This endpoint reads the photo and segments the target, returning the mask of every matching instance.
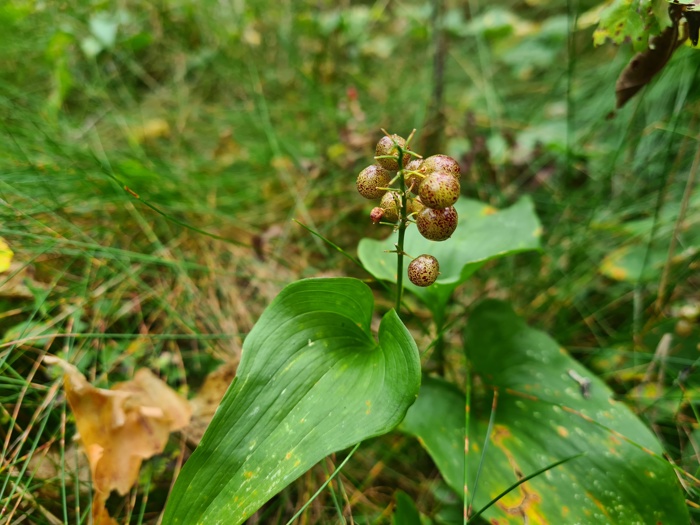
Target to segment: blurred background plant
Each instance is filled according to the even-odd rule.
[[[700,470],[697,451],[698,265],[700,198],[692,183],[697,169],[700,53],[681,46],[657,78],[613,117],[616,79],[637,50],[630,42],[592,44],[602,4],[596,1],[436,1],[370,2],[288,1],[50,2],[12,0],[0,6],[0,235],[15,255],[0,280],[0,436],[2,443],[0,505],[11,523],[84,523],[90,499],[89,484],[69,444],[75,428],[55,382],[38,367],[44,353],[60,353],[100,387],[131,377],[137,367],[149,367],[182,393],[194,392],[223,360],[235,368],[242,340],[269,301],[286,284],[305,275],[368,275],[292,222],[293,217],[352,253],[361,237],[386,235],[368,221],[368,204],[355,197],[355,178],[385,126],[404,134],[417,127],[417,149],[443,151],[462,163],[462,193],[503,209],[529,194],[543,224],[543,253],[522,254],[484,269],[457,290],[447,314],[454,322],[476,301],[487,296],[507,299],[530,324],[551,334],[633,406],[659,438],[671,460],[694,475]],[[422,513],[438,523],[450,523],[456,499],[416,440],[392,433],[365,444],[326,492],[307,509],[303,522],[380,521],[391,514],[396,488],[408,493]],[[130,497],[109,500],[111,511],[123,522],[155,523],[187,444],[173,439],[163,456],[149,461]],[[251,522],[284,522],[311,497],[334,465],[330,457],[269,503]],[[435,338],[422,329],[430,312],[416,302],[406,321],[423,349]],[[446,357],[448,378],[464,382],[462,351]],[[33,460],[62,450],[58,469],[42,473]],[[698,494],[690,488],[691,512],[697,512]],[[392,306],[378,295],[379,315]]]

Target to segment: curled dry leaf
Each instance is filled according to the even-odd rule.
[[[191,412],[189,403],[147,369],[139,369],[131,381],[116,384],[109,390],[98,388],[90,384],[76,367],[59,358],[46,355],[44,362],[61,366],[64,372],[64,386],[67,399],[75,418],[81,442],[87,455],[94,487],[96,492],[93,504],[93,518],[96,523],[114,523],[103,506],[112,489],[124,496],[136,482],[142,461],[163,451],[170,432],[181,429],[189,423]]]

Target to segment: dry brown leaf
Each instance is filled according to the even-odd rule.
[[[60,365],[64,372],[64,385],[67,399],[75,418],[81,442],[88,458],[96,496],[93,505],[93,518],[95,523],[114,524],[104,508],[104,504],[112,489],[124,496],[136,482],[142,461],[163,451],[170,432],[184,428],[189,422],[192,413],[189,403],[147,369],[138,370],[131,381],[116,384],[109,390],[93,387],[77,368],[63,360],[52,356],[45,356],[44,362]]]

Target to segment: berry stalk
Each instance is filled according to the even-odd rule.
[[[403,159],[403,148],[395,141],[398,152],[399,166],[398,177],[400,193],[403,197],[401,200],[401,210],[398,229],[397,256],[397,281],[396,304],[395,311],[400,314],[403,288],[403,267],[404,245],[405,233],[407,226],[407,205],[408,199],[406,194],[406,190],[401,159]],[[413,132],[409,139],[413,136]]]
[[[446,241],[457,228],[458,216],[453,205],[460,196],[459,165],[453,158],[439,153],[426,158],[410,150],[410,144],[415,132],[415,128],[407,139],[382,129],[384,135],[376,144],[374,157],[375,163],[362,170],[357,178],[356,184],[358,192],[367,199],[380,198],[379,206],[375,206],[370,213],[372,223],[390,225],[399,233],[393,252],[397,254],[396,273],[396,311],[400,312],[403,290],[406,229],[415,221],[419,233],[425,238],[434,241]],[[408,267],[408,278],[415,286],[426,287],[432,285],[439,276],[439,265],[436,258],[428,254],[423,254],[415,259]]]

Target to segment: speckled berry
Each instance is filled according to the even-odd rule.
[[[431,285],[437,280],[439,273],[439,264],[437,259],[431,255],[424,254],[415,258],[408,266],[407,272],[410,281],[414,284],[421,287],[426,287]]]
[[[405,185],[406,189],[411,191],[416,194],[418,193],[418,189],[421,183],[425,178],[415,173],[406,173],[404,177],[405,181]],[[422,163],[422,159],[412,159],[405,167],[405,171],[411,171],[420,172],[421,165]]]
[[[394,222],[398,221],[401,204],[401,199],[399,193],[395,192],[386,192],[380,202],[380,206],[384,211],[383,219],[389,222]]]
[[[395,134],[390,137],[386,136],[382,137],[376,145],[375,154],[378,157],[383,156],[392,155],[396,158],[381,158],[376,159],[377,163],[384,168],[391,171],[397,171],[399,168],[396,156],[398,152],[394,144],[394,140],[403,149],[405,149],[405,139]],[[404,154],[402,163],[404,167],[410,160],[411,156],[408,154]]]
[[[458,162],[451,157],[442,154],[438,154],[429,157],[423,160],[420,171],[427,175],[437,171],[447,173],[458,179],[460,178],[460,167]]]
[[[427,239],[437,241],[442,241],[448,239],[456,229],[458,222],[458,215],[453,206],[441,209],[425,208],[416,216],[416,224],[421,235]]]
[[[375,224],[379,223],[384,215],[384,209],[380,207],[375,207],[371,210],[370,214],[370,218],[374,224]]]
[[[445,208],[453,205],[459,197],[460,193],[460,183],[455,177],[447,173],[441,172],[434,172],[425,179],[421,184],[418,193],[424,205],[430,208]]]
[[[388,187],[391,180],[391,176],[390,172],[378,165],[370,165],[359,173],[356,184],[358,192],[364,197],[368,199],[376,199],[381,197],[386,193],[386,189],[379,189]]]

